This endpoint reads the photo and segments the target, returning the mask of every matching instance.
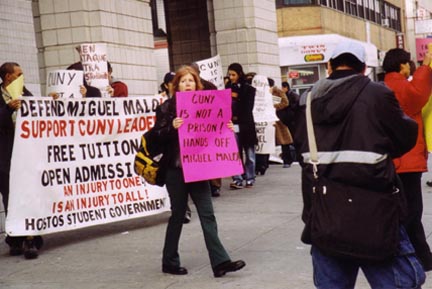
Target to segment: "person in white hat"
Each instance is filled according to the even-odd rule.
[[[319,289],[347,289],[355,287],[358,270],[362,270],[372,288],[419,288],[425,281],[425,274],[403,226],[399,226],[399,218],[401,214],[397,186],[397,177],[392,159],[401,156],[414,146],[417,134],[417,124],[403,113],[392,91],[380,83],[374,82],[364,75],[366,68],[366,53],[362,45],[355,41],[347,41],[339,44],[333,52],[328,64],[329,77],[319,81],[307,92],[301,96],[298,110],[294,118],[295,124],[294,140],[296,149],[302,157],[299,161],[302,168],[302,189],[304,205],[302,216],[305,226],[302,236],[302,242],[311,244],[314,284]],[[318,165],[309,144],[306,117],[306,100],[308,96],[312,99],[310,104],[314,134],[316,139]],[[356,210],[361,216],[349,225],[341,225],[346,223],[347,215],[338,215],[339,211]],[[369,200],[385,195],[391,201],[373,206],[369,205]],[[323,208],[318,202],[332,197],[334,202],[328,205],[326,217],[321,214]],[[360,196],[351,192],[367,192],[369,199],[363,200],[365,205],[359,205]],[[384,233],[378,238],[373,237],[377,230],[368,228],[381,228]],[[333,230],[348,238],[343,239],[337,234],[328,234]],[[324,243],[321,235],[326,235],[331,242]],[[365,226],[360,227],[359,223],[364,220],[369,220]],[[387,235],[388,228],[394,228],[391,235]],[[320,222],[326,223],[323,230],[320,226]],[[371,221],[370,215],[378,216]],[[335,220],[328,216],[339,216]]]

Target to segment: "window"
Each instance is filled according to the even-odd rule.
[[[312,2],[314,1],[310,0],[283,0],[283,4],[286,5],[304,5],[313,4]]]
[[[316,5],[318,4],[320,0],[276,0],[276,8],[279,8],[289,6],[310,5]]]
[[[351,15],[357,16],[358,14],[357,9],[357,5],[356,1],[358,0],[345,0],[345,7],[346,13],[350,14]]]
[[[388,27],[401,32],[401,9],[391,4],[384,0],[276,0],[276,8],[291,6],[308,5],[319,5],[338,10],[350,15],[356,16],[360,18],[369,20],[379,25],[383,25],[383,23],[387,23],[387,20],[383,22],[383,19],[388,19]]]

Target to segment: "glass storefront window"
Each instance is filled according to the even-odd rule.
[[[291,81],[293,87],[306,86],[310,86],[314,84],[315,82],[319,80],[319,66],[299,67],[292,66],[294,67],[289,67],[288,72],[288,77]]]

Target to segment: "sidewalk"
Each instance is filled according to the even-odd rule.
[[[250,289],[306,289],[313,288],[311,259],[309,253],[309,247],[301,243],[300,236],[303,225],[300,218],[302,203],[300,188],[300,169],[298,165],[283,169],[281,165],[271,165],[265,176],[258,176],[255,188],[232,191],[228,189],[229,179],[224,179],[221,197],[213,199],[221,240],[233,259],[244,259],[248,265],[242,270],[217,279],[213,277],[201,230],[194,206],[192,206],[192,222],[184,226],[180,246],[180,255],[182,263],[190,272],[186,276],[174,276],[161,273],[161,255],[166,225],[169,214],[165,213],[160,215],[45,236],[45,245],[38,260],[24,260],[24,256],[10,257],[3,237],[0,241],[0,288],[5,289],[14,288],[61,289],[84,288],[88,289],[133,288],[158,289],[166,288],[185,289],[229,288]],[[432,188],[424,186],[424,222],[430,245],[432,243]],[[356,289],[369,288],[363,276],[360,276]],[[428,280],[423,289],[432,289],[432,280]],[[432,174],[424,174],[423,183],[432,178]]]

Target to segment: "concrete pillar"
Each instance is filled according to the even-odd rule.
[[[243,66],[245,72],[254,72],[274,78],[276,85],[280,85],[280,78],[279,56],[275,0],[266,0],[256,1],[252,0],[236,1],[223,1],[213,0],[213,7],[215,23],[216,39],[217,50],[221,57],[223,66],[225,70],[230,63],[237,62]]]
[[[53,69],[64,69],[72,63],[79,61],[79,56],[74,47],[83,43],[107,43],[108,57],[113,67],[113,75],[117,78],[124,81],[128,86],[130,95],[145,95],[157,93],[156,70],[153,55],[154,44],[149,0],[35,0],[34,13],[36,25],[37,46],[39,51],[42,87],[44,91],[46,79],[46,72]]]
[[[24,74],[26,87],[35,95],[40,94],[39,81],[38,61],[35,36],[34,31],[34,24],[32,14],[32,0],[0,0],[0,7],[0,65],[6,62],[17,62],[22,67]]]

